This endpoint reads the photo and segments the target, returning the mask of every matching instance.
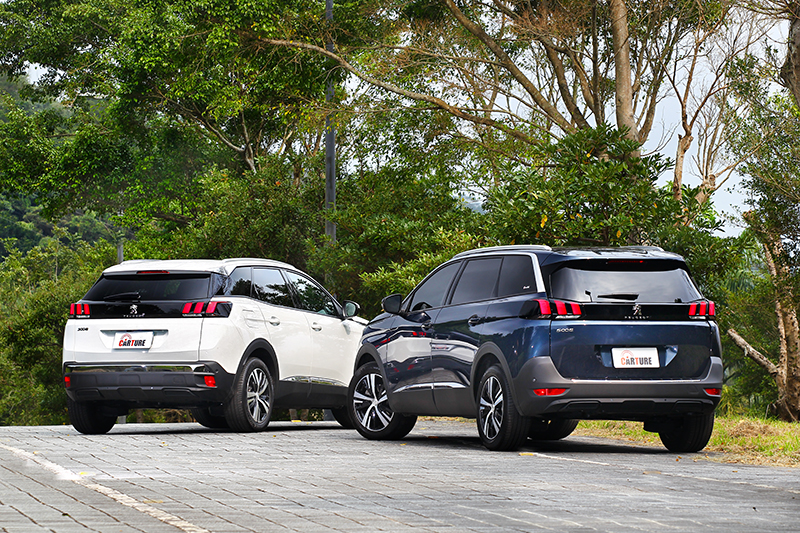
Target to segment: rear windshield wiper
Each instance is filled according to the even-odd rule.
[[[607,294],[597,295],[598,298],[612,299],[625,300],[629,300],[633,301],[637,299],[639,295],[638,293],[615,293],[613,294]]]
[[[141,300],[141,295],[137,292],[125,292],[121,293],[113,294],[103,297],[104,301],[137,301]]]

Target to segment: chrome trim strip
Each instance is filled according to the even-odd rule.
[[[469,387],[462,383],[458,382],[434,382],[434,389],[464,389]]]
[[[329,385],[343,387],[347,387],[347,384],[339,381],[328,378],[317,377],[309,376],[290,376],[292,377],[285,378],[281,380],[286,382],[307,383],[323,385]]]
[[[421,383],[419,384],[413,384],[398,388],[398,389],[394,390],[394,393],[404,392],[410,390],[416,390],[433,389],[433,383]]]

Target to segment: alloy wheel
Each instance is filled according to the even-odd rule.
[[[503,421],[504,400],[502,387],[498,379],[491,375],[485,382],[480,394],[480,406],[479,410],[480,418],[480,422],[483,432],[487,439],[492,440],[497,437],[501,429]]]
[[[358,381],[353,392],[353,406],[359,424],[366,429],[373,432],[377,432],[386,428],[392,420],[394,414],[388,404],[388,398],[382,377],[377,373],[368,373]]]

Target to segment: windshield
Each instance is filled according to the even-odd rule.
[[[208,272],[198,274],[138,274],[103,276],[85,295],[84,300],[93,301],[137,301],[141,300],[158,301],[168,301],[172,300],[187,301],[207,298],[213,293],[210,288],[212,275]],[[221,278],[217,274],[213,278]]]
[[[579,302],[625,303],[630,302],[665,303],[688,302],[701,299],[701,295],[694,285],[688,273],[680,268],[657,270],[646,268],[639,269],[635,268],[615,269],[613,265],[605,265],[609,270],[574,268],[570,266],[559,269],[551,275],[551,290],[553,298]]]

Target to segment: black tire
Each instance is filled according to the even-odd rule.
[[[576,428],[579,422],[577,419],[557,419],[555,420],[547,420],[539,422],[532,422],[529,434],[530,439],[538,441],[549,441],[560,440],[570,435]]]
[[[76,402],[68,398],[67,402],[69,419],[71,423],[78,432],[91,435],[104,434],[108,432],[115,424],[117,419],[117,415],[104,413],[101,404],[94,402]]]
[[[274,383],[271,374],[263,361],[257,358],[249,358],[234,381],[233,395],[225,407],[225,419],[231,429],[240,432],[252,432],[264,430],[269,425],[274,403]]]
[[[494,365],[487,369],[480,381],[477,400],[477,422],[479,435],[484,446],[490,450],[497,451],[510,451],[518,449],[528,438],[531,420],[520,415],[516,407],[510,387],[500,366]]]
[[[390,408],[384,382],[377,365],[373,363],[367,363],[359,368],[354,375],[349,386],[348,401],[348,408],[356,429],[363,437],[373,440],[398,440],[406,436],[414,427],[417,417],[394,413]]]
[[[679,419],[673,427],[668,430],[659,432],[659,437],[666,448],[672,452],[677,453],[689,453],[701,451],[707,444],[713,431],[714,421],[714,412],[707,415],[695,416],[687,416]]]
[[[197,422],[205,427],[212,429],[225,429],[229,428],[228,422],[224,416],[212,415],[210,412],[209,408],[191,408],[190,410],[194,418]]]
[[[343,428],[350,429],[354,429],[355,425],[352,419],[350,414],[350,410],[345,405],[344,407],[333,409],[331,411],[333,417]]]

